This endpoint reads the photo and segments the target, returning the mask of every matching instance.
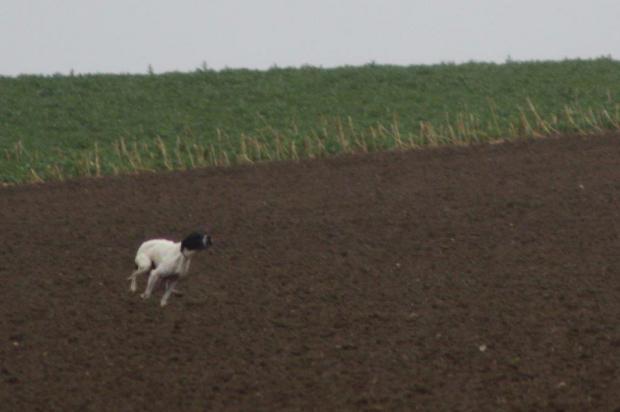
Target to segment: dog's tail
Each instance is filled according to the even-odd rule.
[[[142,255],[136,257],[135,262],[134,268],[135,268],[134,272],[128,277],[128,280],[131,280],[142,274],[148,273],[151,270],[155,268],[155,264],[146,256]]]

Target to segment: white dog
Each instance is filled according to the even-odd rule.
[[[180,293],[175,289],[179,279],[187,275],[191,259],[195,252],[206,249],[212,245],[211,236],[202,232],[193,232],[181,242],[175,242],[164,239],[155,239],[143,242],[138,250],[135,259],[136,269],[127,280],[131,280],[130,291],[134,293],[137,289],[137,277],[150,272],[145,292],[140,295],[144,299],[148,299],[156,287],[163,286],[164,293],[160,303],[162,307],[166,305],[171,293]]]

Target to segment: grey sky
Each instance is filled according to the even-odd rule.
[[[264,69],[274,65],[282,67],[308,64],[318,66],[360,65],[370,62],[397,64],[421,64],[475,60],[502,62],[509,56],[514,60],[587,58],[611,55],[615,59],[620,58],[620,1],[614,0],[254,0],[1,0],[0,5],[0,75],[16,75],[22,73],[68,73],[72,68],[76,73],[95,72],[146,72],[150,64],[156,72],[196,69],[204,60],[209,68],[243,67]]]

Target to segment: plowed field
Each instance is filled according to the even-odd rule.
[[[569,137],[470,147],[386,153],[301,162],[87,180],[3,188],[0,192],[0,410],[13,411],[306,410],[446,410],[591,410],[612,411],[620,406],[620,135]],[[165,309],[159,306],[159,294],[145,302],[128,290],[134,254],[141,241],[158,236],[179,239],[197,227],[212,228],[214,248],[194,258],[189,276],[180,286],[185,296],[173,296]]]

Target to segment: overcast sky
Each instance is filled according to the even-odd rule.
[[[69,73],[72,69],[77,73],[146,73],[150,64],[155,72],[195,70],[205,62],[208,67],[216,69],[241,67],[265,69],[276,65],[282,67],[308,65],[328,67],[344,65],[359,65],[371,62],[404,65],[471,61],[539,60],[609,56],[620,59],[620,0],[220,0],[0,0],[0,75]]]

